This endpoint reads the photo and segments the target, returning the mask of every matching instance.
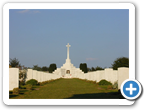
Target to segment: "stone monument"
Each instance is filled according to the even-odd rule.
[[[79,73],[80,74],[85,74],[78,68],[77,68],[74,66],[73,65],[71,62],[69,55],[69,47],[70,47],[69,42],[66,46],[67,48],[67,58],[65,64],[62,64],[64,65],[60,68],[58,68],[52,73],[55,74],[61,75],[61,77],[66,78],[70,78],[77,77]]]

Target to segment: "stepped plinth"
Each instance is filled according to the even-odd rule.
[[[64,65],[60,68],[58,68],[52,73],[57,74],[62,76],[60,77],[67,78],[72,78],[77,76],[77,74],[84,74],[80,69],[75,67],[71,62],[70,58],[69,57],[69,46],[70,48],[69,42],[67,46],[66,44],[67,50],[67,58],[65,64],[62,64]]]

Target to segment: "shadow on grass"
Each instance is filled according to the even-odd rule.
[[[18,95],[11,94],[10,93],[9,98],[12,98],[18,96]]]
[[[122,93],[116,92],[109,92],[107,93],[96,93],[82,94],[76,94],[71,97],[65,99],[126,99],[120,94]]]
[[[17,96],[22,95],[26,92],[29,91],[25,89],[21,89],[19,93],[19,94],[16,95],[15,93],[14,95],[12,91],[9,91],[9,98],[12,98]]]

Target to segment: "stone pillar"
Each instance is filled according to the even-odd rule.
[[[18,88],[19,86],[19,69],[17,68],[9,68],[9,90],[13,90],[14,88]]]
[[[67,46],[66,44],[67,48],[67,59],[69,59],[69,46],[70,48],[69,42]]]
[[[124,81],[127,79],[129,79],[129,68],[123,67],[119,68],[118,69],[118,89],[122,88],[121,87],[121,85],[123,82]]]

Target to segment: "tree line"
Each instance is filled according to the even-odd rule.
[[[26,67],[21,65],[19,60],[16,58],[11,59],[10,57],[9,63],[9,67],[15,67],[21,69],[19,70],[24,69],[31,69],[39,71],[47,71],[45,72],[49,71],[47,72],[52,73],[55,69],[56,71],[57,67],[55,63],[50,64],[48,67],[46,66],[41,67],[37,65],[33,65],[32,69],[31,67]]]
[[[57,67],[55,63],[50,64],[48,68],[47,66],[40,67],[37,65],[33,65],[33,66],[32,68],[21,66],[21,65],[18,59],[14,58],[15,59],[10,59],[9,62],[9,67],[18,67],[20,69],[31,69],[39,71],[49,71],[47,72],[52,73],[55,69],[56,71]],[[112,67],[115,71],[116,70],[120,67],[129,67],[129,58],[125,57],[121,57],[116,59],[115,60],[111,65],[111,69]],[[85,73],[86,73],[90,71],[104,70],[106,68],[98,67],[100,66],[88,68],[86,63],[80,63],[79,68]]]
[[[47,72],[52,73],[55,69],[56,71],[57,67],[55,63],[52,64],[51,63],[49,67],[46,66],[40,67],[37,65],[33,65],[33,69],[32,67],[33,70],[42,71],[49,71]]]
[[[120,67],[129,67],[129,58],[125,57],[121,57],[116,59],[114,59],[116,60],[112,63],[110,68],[113,68],[113,70],[116,70]],[[98,67],[100,66],[95,67],[87,68],[87,64],[85,63],[81,63],[79,67],[84,73],[86,73],[90,71],[104,70],[106,68]]]

